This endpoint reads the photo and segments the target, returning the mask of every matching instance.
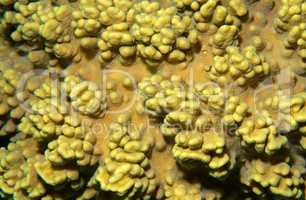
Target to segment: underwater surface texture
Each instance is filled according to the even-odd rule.
[[[0,199],[11,200],[306,200],[306,0],[0,0]]]

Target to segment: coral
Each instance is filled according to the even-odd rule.
[[[253,148],[259,153],[265,153],[269,155],[274,153],[282,148],[287,142],[287,138],[279,133],[277,127],[273,122],[272,118],[269,116],[268,112],[263,112],[261,115],[253,117],[249,120],[245,120],[236,132],[237,135],[241,137],[241,142],[243,146],[254,146]]]
[[[191,10],[193,19],[196,25],[197,30],[201,32],[210,32],[214,33],[210,39],[208,43],[212,46],[212,50],[215,55],[220,55],[224,53],[225,48],[229,46],[238,44],[238,39],[240,26],[241,22],[240,18],[245,16],[248,14],[248,10],[244,2],[240,0],[237,1],[233,0],[229,1],[213,0],[204,1],[192,0],[188,1],[180,0],[174,0],[178,9],[182,12],[186,10]]]
[[[59,165],[75,160],[78,165],[83,166],[92,166],[96,164],[99,156],[99,152],[95,149],[96,139],[95,135],[91,133],[86,133],[84,137],[82,134],[74,137],[60,136],[55,140],[51,141],[48,145],[48,149],[45,151],[45,155],[48,160],[53,163]]]
[[[190,170],[200,167],[201,171],[203,167],[207,169],[209,175],[216,178],[221,178],[226,175],[227,175],[230,164],[230,158],[225,149],[225,141],[223,136],[217,133],[212,132],[200,133],[194,132],[188,133],[182,132],[175,137],[175,144],[172,150],[173,155],[176,160],[182,165]]]
[[[299,145],[303,148],[301,149],[306,149],[305,142],[305,127],[304,125],[306,117],[305,116],[305,109],[306,97],[304,91],[295,95],[291,98],[284,94],[276,95],[268,98],[259,104],[264,109],[266,109],[265,114],[273,116],[269,121],[276,124],[274,129],[280,131],[284,133],[295,135],[298,137]],[[277,111],[277,114],[274,112]]]
[[[232,25],[224,25],[220,27],[210,41],[212,45],[216,50],[215,49],[217,55],[221,54],[222,51],[228,47],[232,45],[235,45],[235,42],[237,45],[237,34],[238,30],[236,26]],[[220,50],[221,49],[223,50]]]
[[[201,189],[200,184],[191,184],[183,180],[182,178],[176,177],[172,174],[168,174],[166,178],[165,195],[166,198],[164,199],[170,200],[181,199],[185,199],[190,200],[188,199],[198,200],[202,199],[201,194]]]
[[[305,90],[306,54],[305,36],[306,30],[306,0],[165,0],[161,1],[137,0],[0,0],[0,199],[17,200],[185,200],[306,200],[306,94]]]
[[[61,185],[65,183],[70,185],[71,191],[76,191],[82,188],[82,183],[79,178],[81,178],[77,169],[71,169],[55,167],[51,165],[51,163],[45,160],[44,156],[39,154],[39,144],[34,139],[25,139],[10,144],[7,149],[1,148],[1,186],[2,192],[8,199],[11,195],[15,199],[35,199],[39,198],[43,199],[56,198],[62,198],[59,191],[46,188],[46,184],[53,186],[55,188],[60,188]]]
[[[21,80],[18,78],[22,75],[23,71],[30,70],[32,66],[27,64],[23,64],[23,66],[19,66],[18,62],[16,63],[11,63],[1,62],[0,65],[0,75],[1,73],[0,82],[0,136],[6,136],[14,134],[17,128],[17,124],[23,116],[25,112],[26,108],[25,103],[33,96],[32,93],[33,91],[38,85],[39,80],[34,77],[27,79]],[[19,62],[23,61],[19,59]]]
[[[27,163],[26,161],[29,159],[34,158],[39,151],[39,147],[36,141],[32,139],[22,140],[15,143],[10,144],[7,149],[1,148],[1,189],[3,192],[3,194],[18,196],[23,195],[23,193],[27,194],[32,197],[38,197],[42,195],[46,192],[42,184],[38,182],[36,175],[32,173],[33,163]]]
[[[14,10],[5,12],[4,15],[4,19],[2,23],[18,27],[10,35],[13,41],[20,42],[18,43],[24,42],[28,43],[27,52],[40,48],[46,52],[60,58],[74,58],[78,52],[78,48],[72,45],[71,41],[72,41],[70,24],[72,12],[72,8],[68,5],[57,6],[53,7],[50,2],[31,2],[27,3],[21,2],[16,2],[14,5]],[[78,60],[79,58],[74,59]]]
[[[1,136],[4,136],[14,132],[16,130],[14,120],[19,119],[23,116],[24,112],[22,108],[18,106],[18,98],[14,97],[14,96],[18,82],[16,74],[17,70],[16,72],[14,69],[5,69],[1,70],[1,74],[2,73],[0,86],[1,84],[1,106],[0,110],[1,114],[1,118],[3,118],[3,120],[1,120]],[[12,118],[5,121],[5,119],[7,115],[10,118]],[[18,96],[23,97],[23,93]]]
[[[150,77],[144,77],[138,85],[138,89],[140,96],[140,98],[144,112],[153,117],[156,117],[164,115],[172,111],[179,110],[181,106],[182,101],[184,100],[186,96],[184,87],[185,83],[178,77],[174,76],[169,80],[165,79],[162,75],[157,74]]]
[[[271,68],[267,62],[265,62],[264,58],[258,54],[256,48],[253,46],[245,47],[240,53],[239,47],[230,46],[226,48],[226,54],[223,56],[214,56],[214,62],[212,66],[207,67],[206,71],[207,71],[211,80],[216,82],[221,85],[227,85],[233,82],[239,86],[243,86],[250,83],[255,80],[263,77],[269,75]]]
[[[74,136],[84,138],[84,131],[82,127],[81,120],[78,115],[73,115],[73,112],[78,111],[85,115],[100,115],[106,107],[105,99],[95,83],[87,81],[81,81],[77,76],[67,76],[60,87],[52,80],[46,80],[42,85],[42,86],[34,91],[34,95],[39,98],[34,99],[30,103],[31,112],[26,114],[21,120],[19,127],[20,131],[26,134],[30,134],[39,139],[48,139],[53,138],[62,134],[69,137],[73,137]]]
[[[252,192],[259,196],[266,195],[268,194],[263,191],[268,189],[268,192],[280,197],[283,197],[293,199],[299,199],[303,193],[301,186],[303,184],[303,180],[300,173],[298,168],[291,165],[285,162],[282,162],[274,164],[260,160],[252,160],[246,162],[245,165],[241,169],[241,182],[247,186]]]
[[[69,136],[82,133],[80,125],[80,121],[78,119],[74,119],[68,116],[67,113],[68,112],[66,107],[64,107],[68,105],[59,105],[57,100],[53,101],[50,97],[43,99],[36,99],[31,102],[31,109],[34,113],[28,113],[21,119],[21,123],[19,125],[19,129],[22,133],[31,135],[36,138],[40,140],[50,139],[55,137],[62,133],[63,134]],[[43,84],[43,88],[44,86],[48,87],[47,84]],[[36,92],[40,90],[38,89]]]
[[[102,94],[102,92],[95,83],[87,81],[84,81],[79,83],[75,83],[75,82],[71,83],[70,84],[68,79],[67,81],[67,85],[76,84],[71,87],[71,91],[68,92],[69,97],[71,100],[72,107],[84,114],[87,115],[101,116],[106,109],[107,105],[105,95]],[[71,78],[67,77],[67,79]]]
[[[108,145],[109,155],[96,171],[95,180],[100,186],[101,190],[113,193],[118,196],[122,196],[125,199],[134,199],[138,198],[145,199],[149,199],[155,192],[158,186],[153,170],[150,167],[150,152],[153,145],[151,141],[145,138],[141,139],[143,132],[136,132],[139,130],[130,130],[129,123],[129,116],[119,116],[118,121],[110,125]]]
[[[45,80],[46,82],[33,91],[33,97],[29,100],[33,113],[27,113],[22,117],[18,128],[21,132],[11,139],[12,143],[10,143],[7,149],[2,148],[1,159],[3,178],[2,182],[5,195],[11,195],[15,198],[25,198],[34,199],[39,198],[43,199],[56,198],[68,199],[79,194],[70,194],[66,196],[62,196],[58,190],[64,185],[64,189],[74,191],[78,193],[84,190],[85,183],[84,178],[77,166],[88,167],[92,167],[97,163],[100,153],[95,147],[96,141],[95,135],[91,133],[89,125],[80,124],[80,117],[72,116],[69,110],[64,109],[63,105],[59,106],[58,94],[53,93],[55,88],[52,89],[50,80]],[[56,190],[49,190],[45,185],[51,185]],[[85,194],[79,199],[86,198],[89,194]],[[45,144],[43,143],[47,143],[46,148],[42,148]],[[41,154],[41,149],[45,154]]]
[[[100,55],[103,60],[110,60],[115,54],[119,54],[121,62],[127,64],[133,60],[136,54],[140,55],[148,65],[157,65],[165,58],[170,62],[181,62],[186,60],[186,51],[189,51],[198,41],[197,36],[197,32],[192,24],[191,19],[187,16],[182,16],[176,15],[176,11],[175,7],[170,7],[163,10],[158,2],[143,1],[132,5],[128,2],[112,2],[110,1],[108,5],[102,5],[101,9],[107,10],[100,14],[99,19],[100,23],[96,19],[97,27],[101,24],[107,26],[106,30],[101,35],[101,37],[98,41],[98,46],[101,51]],[[109,16],[115,14],[113,19]],[[116,48],[118,52],[113,52]]]
[[[302,0],[292,1],[294,0],[285,0],[281,1],[281,5],[278,11],[277,16],[275,20],[275,29],[284,35],[284,47],[291,49],[296,49],[297,53],[301,58],[306,59],[306,45],[305,40],[306,26],[305,22],[306,18],[306,3]]]

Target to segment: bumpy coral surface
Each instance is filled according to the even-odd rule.
[[[306,200],[306,0],[59,0],[0,0],[0,199],[15,200],[263,200]]]

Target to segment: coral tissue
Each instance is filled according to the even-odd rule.
[[[306,0],[0,0],[0,199],[15,200],[264,200],[306,200]]]

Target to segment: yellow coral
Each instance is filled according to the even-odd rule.
[[[305,59],[306,57],[305,33],[306,29],[306,22],[305,24],[306,16],[306,3],[302,0],[284,0],[286,1],[281,1],[281,5],[278,11],[278,14],[275,20],[275,26],[276,30],[284,34],[284,44],[286,48],[290,48],[297,49],[297,53],[301,58]]]
[[[287,142],[287,138],[279,133],[276,126],[272,123],[274,122],[267,112],[263,111],[262,115],[257,116],[249,120],[245,120],[236,132],[237,135],[241,137],[242,141],[241,142],[243,146],[254,146],[255,151],[261,153],[272,154],[281,149]]]
[[[258,54],[255,47],[251,46],[244,48],[241,53],[238,47],[231,46],[226,48],[226,54],[223,56],[214,56],[214,62],[212,66],[207,68],[207,71],[211,80],[216,82],[222,85],[227,85],[233,81],[239,86],[243,86],[255,79],[259,79],[265,76],[269,75],[272,69],[267,62],[265,62],[264,58]]]
[[[190,200],[198,200],[202,199],[200,189],[200,185],[198,184],[191,184],[179,178],[169,174],[166,178],[165,195],[166,198],[164,199],[171,200],[181,200],[185,199]]]
[[[135,0],[94,0],[58,1],[52,0],[22,1],[0,0],[0,138],[0,198],[22,200],[85,200],[104,199],[137,200],[178,200],[265,199],[303,200],[305,196],[306,105],[305,84],[305,17],[306,5],[303,0],[169,0],[163,1]]]
[[[213,177],[217,178],[221,178],[228,174],[230,165],[230,156],[226,153],[224,137],[216,133],[212,132],[207,132],[202,134],[197,132],[182,132],[175,137],[175,144],[172,151],[173,155],[180,164],[185,167],[192,169],[202,170],[201,167],[206,168],[208,174]]]
[[[102,191],[109,191],[114,193],[119,196],[123,196],[127,199],[140,198],[149,198],[156,191],[158,184],[153,171],[150,167],[149,154],[153,144],[149,140],[140,138],[142,133],[129,133],[128,124],[129,122],[125,115],[118,118],[118,122],[110,125],[109,139],[108,144],[109,154],[102,165],[98,169],[95,176],[95,181],[99,184]]]
[[[290,165],[284,162],[273,164],[268,162],[264,162],[261,160],[253,160],[246,162],[245,166],[241,170],[241,182],[250,188],[255,194],[259,195],[267,195],[264,191],[266,189],[271,193],[283,197],[293,199],[298,199],[302,196],[302,191],[300,187],[303,182],[301,175],[299,171],[296,167]]]

